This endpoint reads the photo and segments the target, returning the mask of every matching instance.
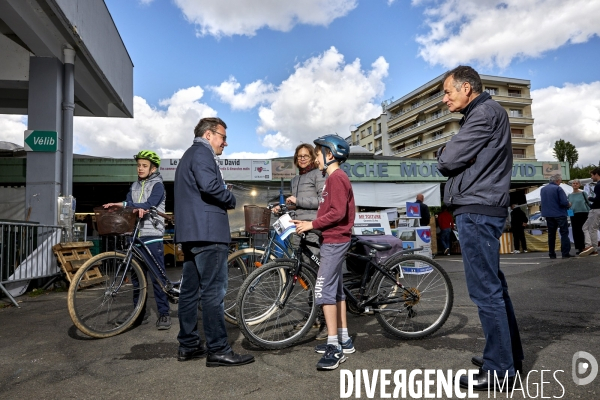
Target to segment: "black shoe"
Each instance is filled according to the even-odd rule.
[[[493,390],[493,385],[495,381],[493,372],[485,371],[480,368],[479,373],[474,376],[474,382],[472,388],[475,391],[488,391],[488,386],[489,384],[489,390]],[[510,376],[505,380],[503,375],[498,375],[497,379],[500,386],[496,386],[495,390],[499,392],[502,391],[507,391],[512,392],[515,381],[515,376]],[[460,378],[460,387],[464,389],[469,389],[469,382],[468,375],[462,375]],[[515,387],[520,387],[518,378]],[[488,372],[491,382],[488,383]]]
[[[171,319],[169,315],[170,314],[161,314],[158,319],[156,323],[156,326],[158,330],[167,330],[171,328]]]
[[[238,366],[245,365],[251,363],[255,361],[254,356],[246,354],[247,355],[235,354],[232,350],[230,353],[224,354],[208,354],[206,362],[206,367],[232,366]]]
[[[572,255],[569,254],[565,256],[562,256],[563,259],[574,258]]]
[[[471,360],[472,364],[480,368],[483,366],[483,357],[479,356],[473,356]],[[514,361],[514,367],[515,371],[517,371],[522,374],[523,370],[522,369],[522,361]]]
[[[557,258],[556,255],[549,255],[549,258],[552,259],[556,259]]]
[[[193,350],[185,350],[179,349],[178,351],[178,355],[177,360],[180,361],[187,361],[192,359],[196,359],[203,358],[207,355],[207,348],[203,345]]]

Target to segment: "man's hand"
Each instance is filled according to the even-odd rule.
[[[271,211],[274,215],[275,214],[279,213],[280,209],[279,205],[275,206],[271,209]]]
[[[304,233],[313,229],[313,226],[312,221],[291,220],[291,222],[295,224],[296,228],[296,233],[300,235],[300,234]]]
[[[524,222],[523,224],[522,222],[522,225],[523,227],[527,227],[528,224]]]
[[[108,203],[103,205],[104,208],[108,208],[112,206],[123,207],[123,203],[122,202],[120,203]]]
[[[296,202],[297,200],[295,196],[290,196],[286,199],[286,203],[289,204],[296,204]]]

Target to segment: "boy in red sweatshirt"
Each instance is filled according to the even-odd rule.
[[[343,292],[342,265],[350,245],[351,233],[355,216],[355,203],[352,189],[348,176],[339,166],[348,158],[350,150],[348,143],[342,138],[336,135],[327,135],[315,140],[316,162],[320,170],[328,174],[322,193],[316,219],[312,221],[294,221],[297,233],[301,234],[314,229],[321,230],[322,234],[320,251],[321,255],[315,290],[315,304],[322,306],[328,331],[327,343],[316,347],[315,352],[325,354],[317,364],[317,370],[333,370],[346,360],[345,354],[353,353],[355,349],[347,329],[345,293]]]

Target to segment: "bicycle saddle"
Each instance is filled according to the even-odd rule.
[[[392,249],[392,245],[388,243],[379,243],[360,240],[358,240],[354,243],[366,246],[378,251],[383,251]]]

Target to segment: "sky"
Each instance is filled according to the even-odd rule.
[[[483,74],[531,80],[537,160],[553,160],[552,149],[555,140],[568,139],[579,151],[579,165],[600,164],[600,26],[600,0],[252,0],[104,0],[134,64],[134,119],[76,117],[74,123],[74,153],[98,156],[130,157],[141,149],[154,149],[164,158],[178,158],[192,143],[194,126],[201,117],[218,116],[227,123],[228,146],[222,156],[229,158],[268,158],[291,155],[296,145],[333,132],[346,138],[354,125],[380,115],[383,100],[397,99],[457,65],[471,65]],[[26,116],[0,116],[0,139],[23,145]]]

